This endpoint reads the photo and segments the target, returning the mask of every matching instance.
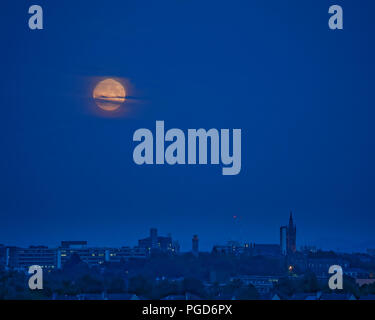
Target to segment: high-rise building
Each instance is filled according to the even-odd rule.
[[[173,242],[170,233],[167,237],[159,236],[158,237],[157,230],[158,229],[152,228],[150,230],[150,236],[146,238],[138,240],[138,247],[146,249],[149,254],[152,250],[153,250],[165,252],[177,253],[178,249]]]
[[[155,249],[156,248],[158,247],[158,239],[157,230],[156,228],[152,228],[151,227],[150,232],[151,248]]]
[[[197,235],[194,235],[192,239],[192,251],[193,255],[198,256],[199,252],[199,240]]]
[[[280,227],[280,243],[281,253],[285,255],[286,254],[292,254],[296,252],[296,226],[293,221],[292,211],[291,213],[290,211],[289,225]]]

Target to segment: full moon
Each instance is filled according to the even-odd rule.
[[[121,83],[113,79],[109,78],[101,81],[97,84],[93,92],[93,97],[95,101],[99,108],[106,111],[114,111],[118,109],[125,100],[126,94],[125,89]]]

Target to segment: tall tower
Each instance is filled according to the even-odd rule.
[[[192,239],[192,251],[193,255],[198,256],[199,252],[199,240],[197,235],[194,235]]]
[[[286,226],[281,226],[280,229],[280,246],[282,256],[287,254],[287,233],[288,227]]]
[[[296,251],[296,226],[293,221],[292,211],[291,213],[290,211],[289,225],[288,223],[287,230],[287,252],[288,254],[295,253]]]

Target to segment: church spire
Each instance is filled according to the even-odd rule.
[[[296,251],[296,225],[294,224],[292,211],[290,211],[289,225],[287,228],[287,249],[288,253],[295,253]]]
[[[289,224],[293,225],[293,220],[292,211],[290,211],[290,213]]]

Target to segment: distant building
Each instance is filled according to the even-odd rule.
[[[174,242],[173,240],[172,247],[172,252],[177,254],[178,253],[180,252],[180,246],[179,241],[175,240]]]
[[[370,277],[370,272],[360,268],[347,268],[343,270],[344,274],[352,278],[357,279],[369,279]]]
[[[27,269],[33,265],[38,265],[45,269],[62,268],[66,262],[70,259],[73,254],[77,254],[83,262],[87,263],[90,266],[99,265],[105,262],[119,262],[122,260],[126,261],[130,259],[147,258],[146,249],[137,247],[133,248],[128,247],[116,248],[87,247],[87,241],[62,241],[60,247],[56,248],[49,248],[46,246],[31,246],[27,248],[13,247],[0,247],[0,263],[9,268],[20,269]]]
[[[27,269],[33,265],[38,265],[46,269],[51,269],[56,268],[57,264],[57,250],[53,248],[49,248],[45,246],[30,246],[29,248],[9,247],[7,249],[7,261],[6,263],[7,267],[18,269]]]
[[[112,262],[116,262],[127,261],[131,259],[139,259],[146,258],[147,254],[146,253],[146,249],[144,248],[136,247],[132,248],[123,246],[125,247],[117,248],[108,248],[106,251],[106,261]]]
[[[249,245],[243,245],[240,243],[236,241],[228,241],[226,245],[214,245],[212,251],[212,253],[222,255],[240,255],[245,253],[245,251],[249,249]]]
[[[179,249],[179,247],[177,243],[173,243],[171,235],[166,236],[168,237],[158,236],[156,228],[151,228],[150,231],[150,236],[146,238],[138,240],[138,247],[143,248],[149,253],[152,251],[157,251],[173,253],[177,253]]]
[[[7,256],[6,252],[7,254],[7,248],[2,244],[0,244],[0,266],[5,266],[6,264]]]
[[[252,249],[252,255],[257,256],[268,256],[272,257],[273,256],[275,257],[280,256],[280,246],[276,244],[253,244]]]
[[[288,254],[292,254],[296,252],[296,226],[293,221],[292,211],[291,213],[290,211],[289,225],[280,227],[280,245],[281,253],[285,255]]]
[[[59,268],[63,267],[66,262],[71,258],[73,254],[77,254],[83,262],[87,263],[89,266],[94,265],[98,265],[104,263],[106,260],[106,248],[85,247],[87,246],[80,247],[80,246],[77,247],[73,245],[72,248],[70,245],[66,246],[63,246],[63,241],[61,247],[59,247],[57,252],[58,260],[57,267]]]
[[[300,250],[301,250],[302,253],[306,254],[313,253],[317,253],[318,250],[317,250],[316,246],[314,246],[304,245],[306,246],[302,246]]]
[[[270,276],[248,275],[241,275],[234,277],[230,278],[230,281],[240,280],[244,286],[253,285],[257,290],[259,294],[267,294],[273,289],[275,284],[277,284],[279,280],[278,277]]]
[[[57,251],[58,259],[57,267],[60,268],[70,259],[73,254],[77,254],[83,262],[87,263],[90,266],[103,264],[105,262],[115,262],[126,261],[132,259],[146,258],[147,254],[145,249],[137,247],[132,248],[128,247],[115,248],[99,247],[87,247],[87,241],[62,241],[60,246]]]
[[[329,268],[333,265],[337,265],[341,266],[344,270],[348,268],[349,268],[349,261],[345,260],[341,258],[309,258],[307,261],[307,266],[306,270],[312,271],[319,278],[328,278],[329,274],[328,273]],[[303,268],[301,268],[304,272]]]
[[[212,251],[213,254],[223,255],[232,254],[232,248],[230,246],[226,245],[214,245]]]
[[[61,247],[64,248],[83,248],[87,247],[87,241],[61,241]]]
[[[276,257],[280,256],[280,246],[277,244],[262,244],[248,243],[242,244],[236,241],[228,241],[226,245],[215,245],[213,248],[212,253],[216,254],[225,255],[233,255],[240,256],[238,255],[259,256],[265,256]]]
[[[150,246],[152,248],[157,248],[158,246],[158,239],[159,241],[157,234],[157,229],[155,228],[151,228],[150,231],[150,238],[149,236]],[[165,240],[164,241],[167,239],[160,239],[161,241]]]
[[[199,252],[199,240],[197,235],[194,235],[192,239],[192,251],[193,255],[198,256]]]

